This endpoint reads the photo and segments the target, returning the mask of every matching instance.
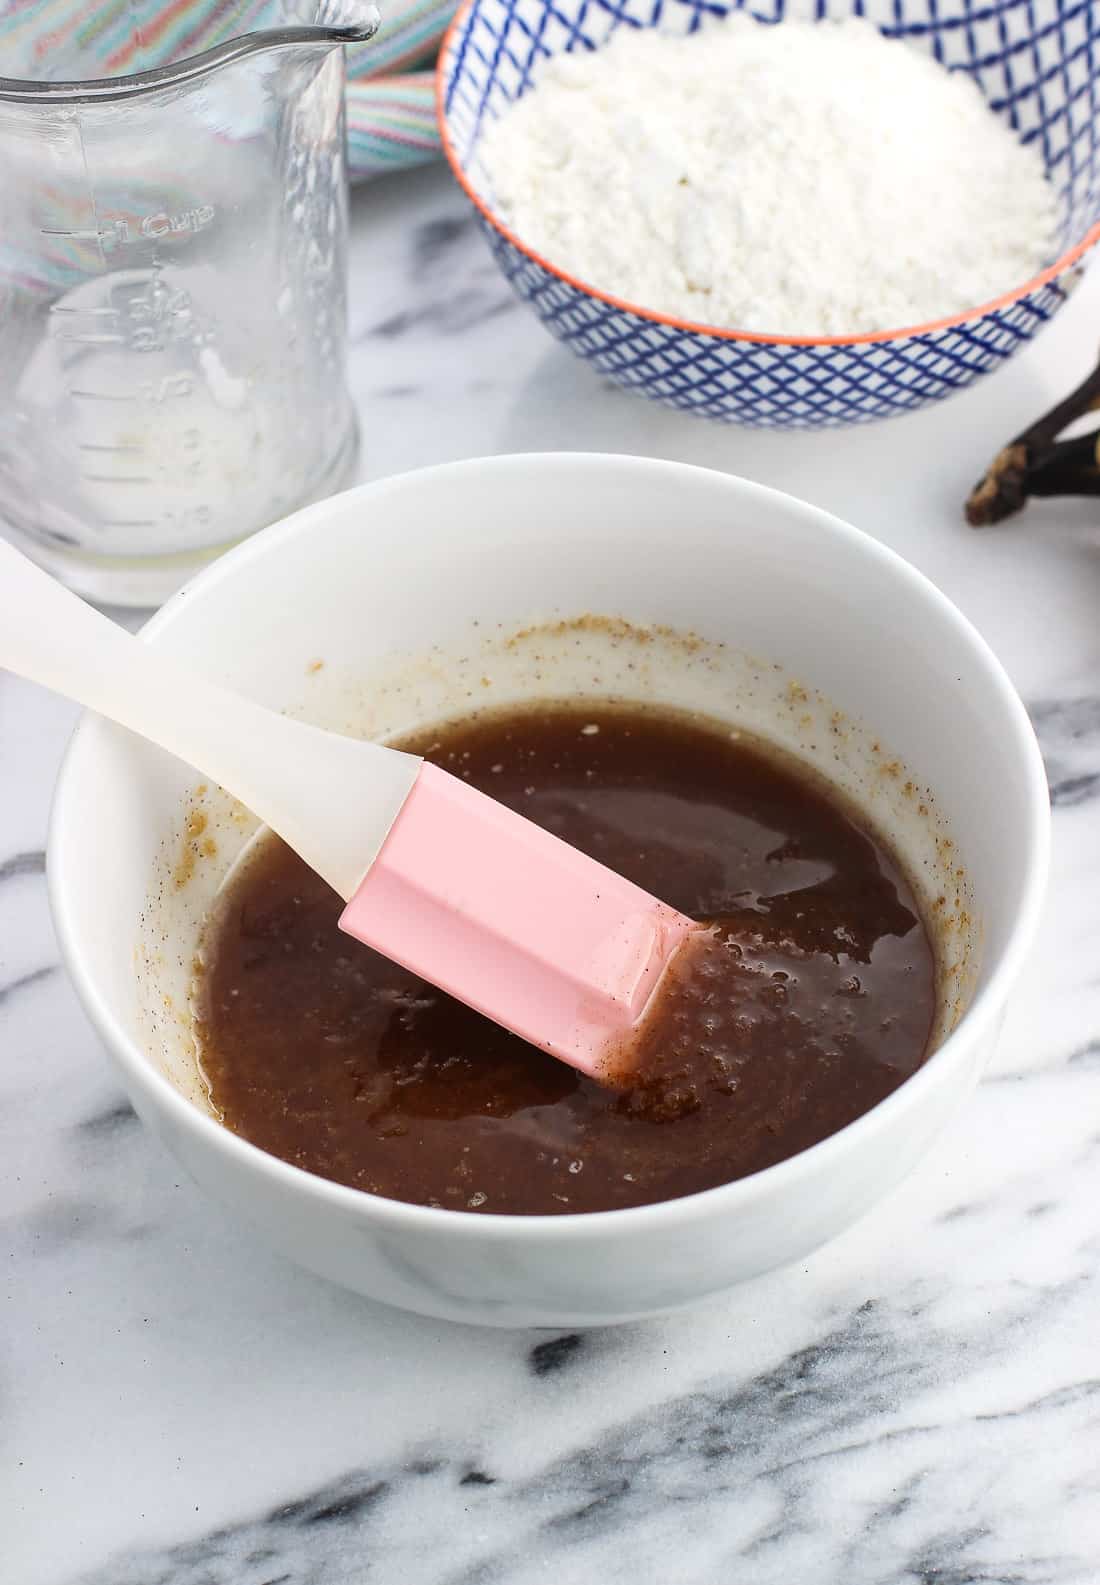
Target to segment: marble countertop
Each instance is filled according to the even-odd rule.
[[[1100,1560],[1100,513],[1096,503],[1048,503],[997,531],[968,531],[959,503],[990,454],[1083,374],[1100,339],[1100,272],[1037,343],[998,375],[948,405],[885,425],[825,436],[743,433],[668,414],[613,391],[546,337],[500,280],[461,196],[436,168],[357,194],[353,207],[351,379],[364,424],[364,477],[485,452],[567,448],[641,452],[729,469],[807,497],[876,534],[923,568],[974,621],[1002,657],[1032,712],[1047,761],[1055,806],[1053,883],[1044,925],[990,1074],[927,1158],[887,1203],[811,1259],[674,1318],[583,1335],[481,1332],[396,1314],[320,1282],[261,1249],[202,1198],[136,1120],[60,968],[46,903],[42,853],[52,781],[75,711],[0,675],[0,1581],[23,1585],[639,1585],[1097,1585]]]

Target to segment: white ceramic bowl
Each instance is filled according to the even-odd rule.
[[[200,575],[146,627],[145,641],[187,657],[202,672],[327,725],[381,734],[509,698],[570,692],[661,699],[717,714],[768,734],[846,788],[891,835],[937,920],[946,967],[941,1043],[926,1065],[880,1106],[825,1142],[755,1177],[665,1204],[586,1216],[515,1218],[436,1210],[379,1199],[305,1174],[230,1134],[206,1111],[195,1065],[186,1002],[201,913],[251,826],[247,816],[178,762],[94,717],[81,723],[62,770],[52,819],[48,878],[62,950],[78,991],[140,1113],[211,1196],[304,1266],[382,1301],[440,1317],[499,1325],[587,1325],[633,1318],[684,1304],[805,1254],[878,1202],[913,1164],[984,1065],[1036,922],[1047,865],[1048,803],[1041,761],[1022,704],[984,642],[930,583],[878,543],[810,506],[728,476],[668,463],[598,455],[541,455],[472,462],[396,477],[311,507],[249,540]],[[208,823],[201,838],[187,837],[186,820],[197,805]]]

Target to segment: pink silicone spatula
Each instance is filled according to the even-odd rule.
[[[193,674],[175,659],[134,639],[0,540],[0,664],[103,714],[177,756],[229,791],[288,843],[346,901],[340,928],[536,1045],[595,1077],[628,1040],[674,951],[697,925],[589,857],[446,772],[409,754],[293,721]]]

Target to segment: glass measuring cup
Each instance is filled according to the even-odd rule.
[[[343,485],[357,454],[357,427],[346,387],[346,192],[343,43],[371,38],[378,25],[374,7],[351,0],[238,0],[0,0],[0,526],[38,561],[90,597],[126,604],[158,603],[200,563],[243,535]]]

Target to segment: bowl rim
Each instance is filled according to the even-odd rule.
[[[943,1043],[891,1095],[824,1140],[752,1175],[678,1198],[598,1212],[527,1215],[436,1208],[387,1198],[328,1180],[282,1160],[232,1132],[186,1097],[121,1025],[84,962],[78,930],[66,902],[66,871],[77,822],[79,761],[105,736],[120,730],[92,712],[83,712],[62,758],[50,812],[47,847],[47,891],[62,958],[80,1002],[107,1049],[127,1077],[130,1093],[147,1094],[155,1108],[183,1132],[197,1135],[245,1173],[274,1180],[275,1188],[329,1205],[339,1215],[371,1221],[395,1233],[411,1231],[484,1241],[533,1240],[544,1245],[661,1233],[684,1223],[743,1212],[781,1188],[792,1188],[842,1157],[856,1141],[869,1138],[931,1088],[950,1081],[949,1066],[959,1067],[968,1051],[996,1024],[1036,932],[1044,900],[1050,856],[1050,811],[1048,786],[1040,750],[1023,703],[998,658],[975,627],[926,575],[870,534],[795,496],[712,468],[627,454],[561,451],[488,456],[408,470],[357,487],[308,506],[245,539],[190,579],[139,631],[139,640],[155,643],[183,609],[223,580],[245,574],[250,564],[322,524],[329,514],[462,474],[524,472],[531,469],[621,470],[639,476],[663,474],[715,482],[758,508],[812,518],[816,526],[882,564],[961,633],[1000,701],[1016,744],[1027,789],[1027,828],[1013,852],[1022,856],[1022,898],[997,966]]]
[[[1100,241],[1100,219],[1052,264],[1021,284],[977,306],[930,321],[879,331],[837,336],[791,336],[729,329],[687,320],[636,304],[587,283],[558,266],[523,241],[480,196],[467,175],[451,135],[447,103],[447,83],[457,35],[480,0],[462,0],[442,38],[435,71],[435,104],[442,149],[455,179],[482,219],[520,254],[576,292],[599,301],[616,310],[681,332],[717,340],[786,347],[833,347],[866,346],[907,340],[956,328],[1007,307],[1036,292],[1067,271]]]

